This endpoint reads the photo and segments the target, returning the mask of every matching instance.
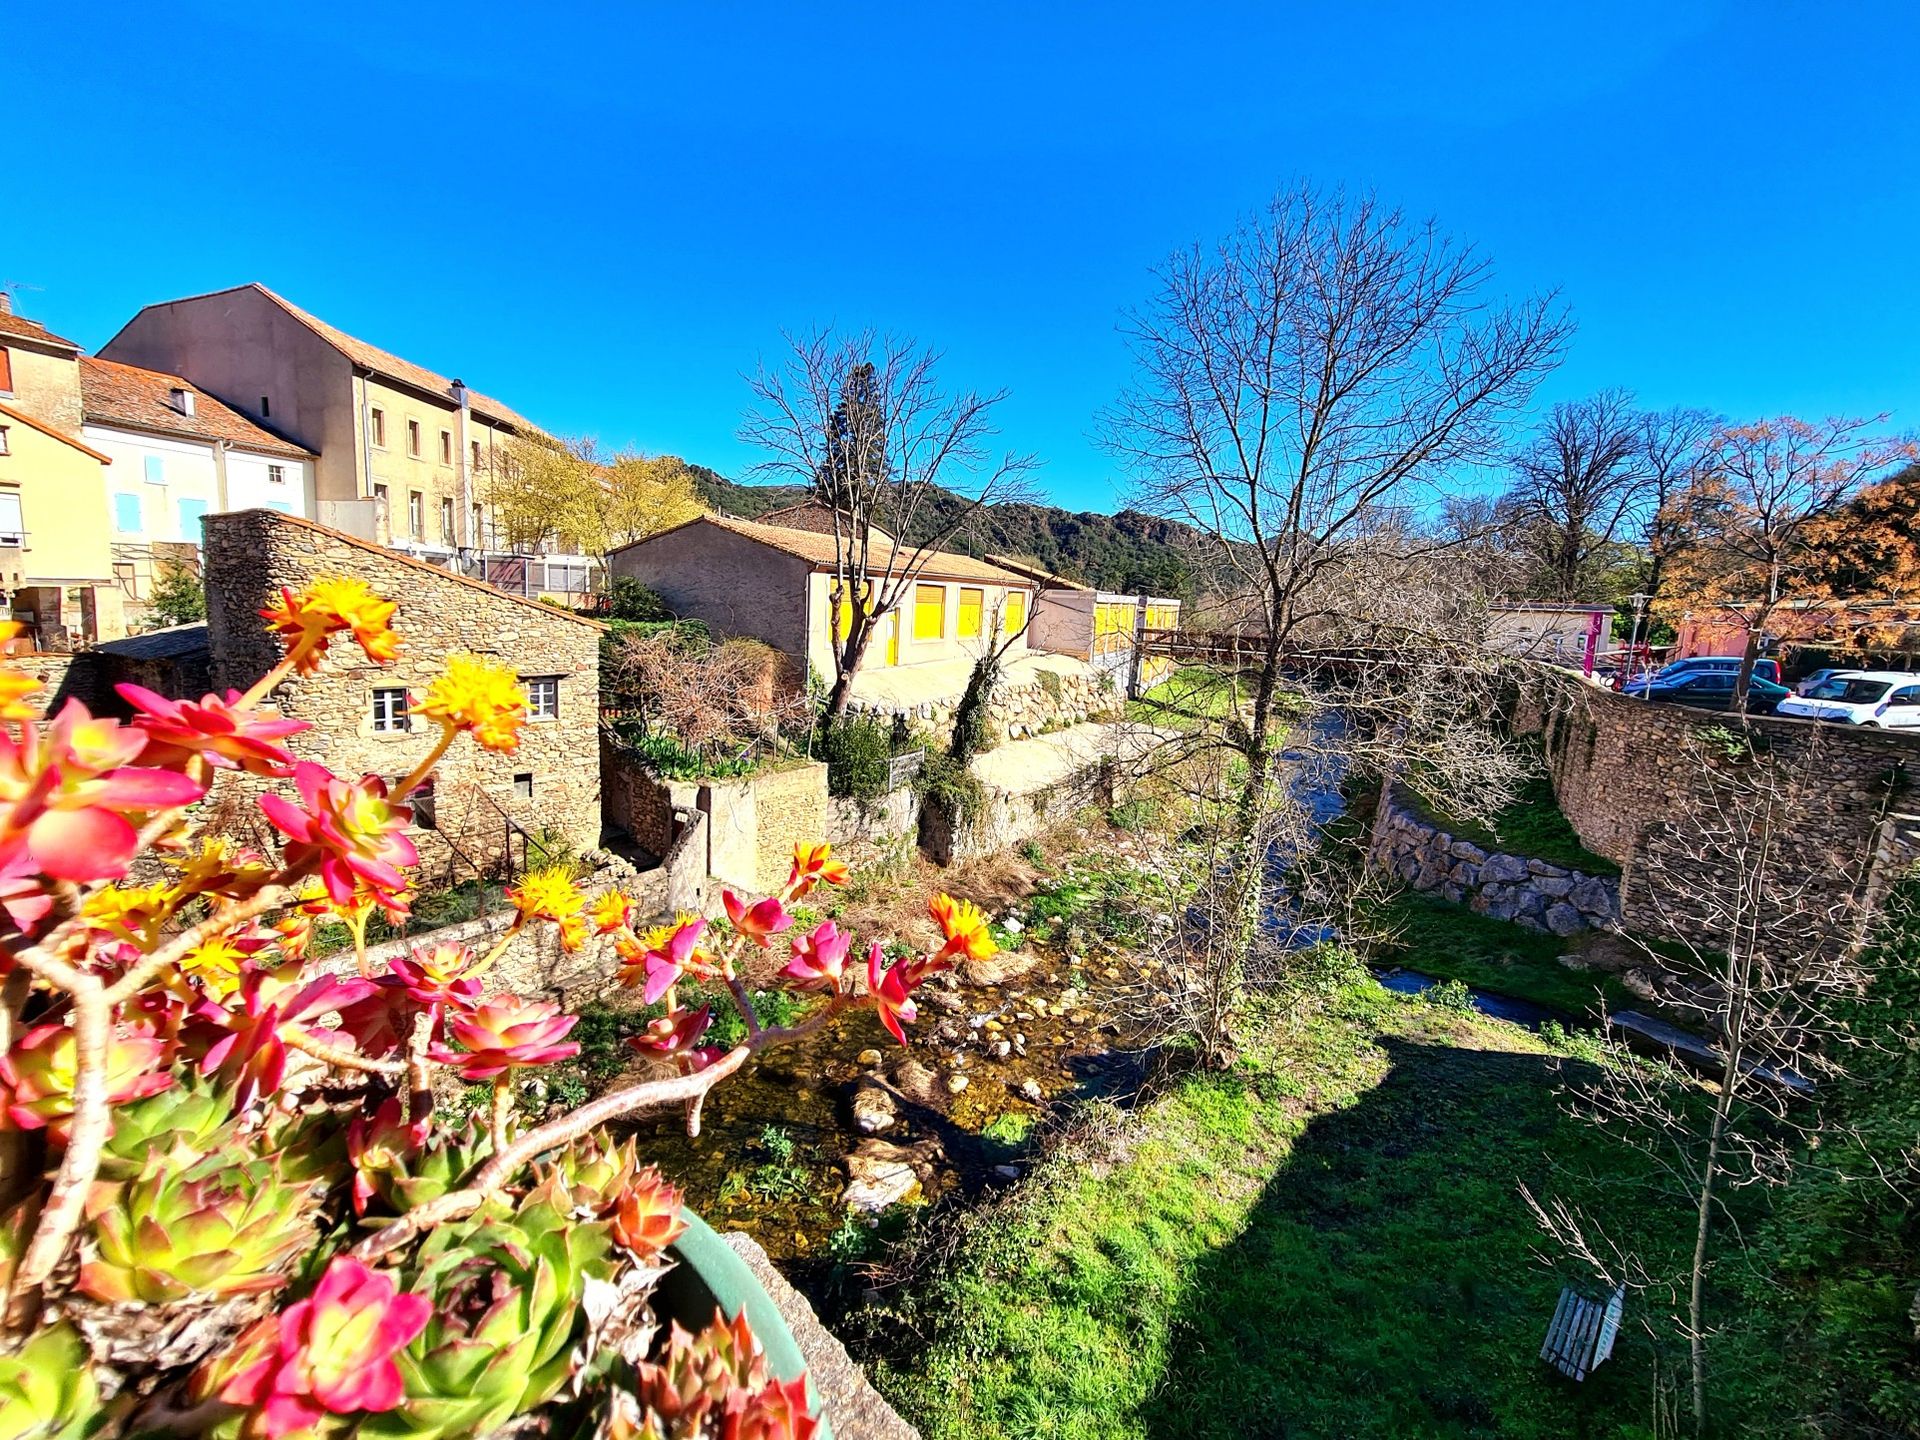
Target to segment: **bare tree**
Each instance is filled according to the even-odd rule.
[[[1629,392],[1613,388],[1581,400],[1556,404],[1537,433],[1513,458],[1515,481],[1505,500],[1533,558],[1531,586],[1542,599],[1570,602],[1593,598],[1602,588],[1604,570],[1618,555],[1616,539],[1627,529],[1630,516],[1646,502],[1649,478],[1643,452],[1643,420]]]
[[[1747,641],[1734,692],[1735,708],[1744,706],[1752,671],[1774,617],[1788,604],[1831,599],[1833,521],[1869,474],[1916,455],[1915,443],[1903,437],[1881,438],[1868,433],[1888,417],[1832,418],[1814,423],[1787,416],[1717,429],[1706,442],[1697,473],[1665,509],[1667,595],[1658,608],[1673,616],[1692,610],[1723,614],[1743,624]]]
[[[1693,483],[1701,472],[1706,442],[1723,422],[1709,410],[1674,406],[1664,411],[1644,413],[1641,417],[1640,450],[1646,474],[1646,502],[1639,511],[1644,520],[1640,541],[1647,558],[1643,590],[1651,600],[1659,600],[1665,580],[1666,558],[1674,543],[1672,502]]]
[[[1026,481],[1035,465],[1033,457],[994,450],[992,414],[1007,392],[947,391],[935,375],[939,354],[905,339],[865,332],[838,336],[825,329],[787,338],[792,352],[779,369],[761,368],[749,381],[757,402],[739,433],[770,456],[756,472],[809,486],[833,509],[835,550],[834,678],[824,708],[829,719],[843,714],[869,645],[886,616],[897,615],[928,563],[988,505],[1027,498]]]
[[[1630,873],[1667,942],[1650,955],[1665,972],[1662,999],[1669,1009],[1691,1016],[1712,1047],[1717,1077],[1704,1096],[1694,1077],[1673,1064],[1638,1062],[1622,1053],[1571,1094],[1577,1112],[1648,1150],[1693,1220],[1693,1243],[1679,1276],[1660,1277],[1631,1246],[1607,1242],[1563,1204],[1535,1205],[1536,1216],[1564,1248],[1619,1283],[1658,1288],[1667,1277],[1680,1297],[1678,1326],[1688,1346],[1693,1427],[1701,1434],[1709,1423],[1706,1288],[1726,1230],[1726,1192],[1746,1186],[1784,1182],[1818,1121],[1809,1101],[1815,1084],[1835,1080],[1855,1039],[1844,1016],[1868,980],[1852,942],[1864,858],[1824,843],[1806,817],[1818,811],[1818,765],[1772,760],[1746,733],[1714,726],[1690,740],[1691,798],[1676,819],[1656,827],[1642,843]]]
[[[1563,348],[1570,325],[1551,296],[1500,306],[1486,296],[1490,266],[1474,251],[1364,194],[1324,193],[1304,185],[1283,193],[1214,247],[1177,252],[1157,272],[1158,294],[1127,322],[1139,376],[1105,422],[1109,446],[1133,473],[1137,507],[1191,524],[1202,531],[1215,563],[1256,603],[1261,634],[1246,661],[1252,679],[1249,711],[1237,737],[1244,756],[1248,821],[1269,784],[1283,661],[1306,630],[1337,634],[1356,597],[1347,588],[1324,584],[1382,524],[1430,499],[1454,469],[1498,453],[1505,429]]]

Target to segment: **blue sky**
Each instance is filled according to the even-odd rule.
[[[755,457],[735,439],[748,369],[779,354],[781,330],[827,322],[895,329],[939,346],[953,382],[1012,391],[1001,415],[1005,444],[1043,458],[1042,485],[1073,508],[1115,509],[1123,481],[1091,439],[1095,415],[1128,378],[1118,314],[1148,294],[1148,268],[1176,246],[1217,234],[1291,176],[1368,187],[1481,247],[1508,292],[1559,288],[1580,330],[1544,401],[1625,385],[1650,405],[1699,404],[1734,415],[1894,412],[1896,425],[1920,427],[1919,114],[1904,95],[1920,17],[1913,3],[1322,4],[1042,6],[459,5],[370,7],[168,4],[65,6],[27,0],[7,8],[8,161],[0,175],[0,280],[17,284],[16,307],[94,349],[143,303],[258,279],[352,333],[495,394],[554,429],[672,453],[742,476]]]

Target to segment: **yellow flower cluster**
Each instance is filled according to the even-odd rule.
[[[37,718],[37,711],[31,706],[23,703],[24,697],[43,689],[42,682],[8,668],[0,671],[0,722],[27,720]],[[23,632],[22,623],[0,621],[0,651]]]
[[[469,731],[482,748],[499,753],[510,753],[517,747],[520,729],[528,715],[528,699],[512,669],[465,653],[450,656],[445,672],[433,681],[423,702],[415,708],[418,714]]]
[[[390,623],[398,604],[375,593],[361,580],[343,577],[319,577],[298,592],[282,589],[282,602],[261,612],[272,630],[281,636],[291,655],[297,655],[296,672],[307,675],[316,671],[330,635],[349,630],[369,659],[381,664],[397,659],[400,642]]]
[[[527,873],[517,887],[507,892],[507,897],[519,913],[520,923],[537,919],[558,925],[563,948],[570,952],[579,949],[587,937],[585,898],[572,878],[562,867],[550,867]]]

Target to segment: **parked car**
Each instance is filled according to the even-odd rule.
[[[1843,667],[1830,667],[1815,670],[1795,683],[1793,687],[1797,695],[1806,696],[1810,691],[1836,675],[1855,673]]]
[[[1644,693],[1645,699],[1719,710],[1732,709],[1738,670],[1713,668],[1685,672],[1670,678],[1655,675],[1652,686],[1630,692],[1637,698]],[[1780,703],[1792,694],[1787,688],[1757,674],[1750,678],[1746,707],[1746,713],[1761,715],[1772,714]]]
[[[1903,672],[1838,671],[1801,696],[1792,696],[1780,704],[1778,714],[1866,726],[1920,730],[1920,676]]]
[[[1650,685],[1655,687],[1674,684],[1689,676],[1704,673],[1721,673],[1736,675],[1741,664],[1741,656],[1697,656],[1674,661],[1649,677],[1642,677],[1629,681],[1623,688],[1623,694],[1637,694]],[[1755,661],[1753,675],[1777,686],[1780,680],[1780,666],[1776,659],[1763,657]]]

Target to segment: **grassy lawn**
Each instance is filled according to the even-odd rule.
[[[1467,908],[1403,891],[1380,903],[1375,916],[1396,934],[1368,957],[1376,963],[1399,966],[1529,1001],[1582,1018],[1595,1017],[1597,1007],[1619,1007],[1638,1003],[1614,975],[1574,970],[1561,962],[1573,942],[1477,914]]]
[[[1243,708],[1251,702],[1251,682],[1201,665],[1181,668],[1126,705],[1128,718],[1140,723],[1182,728],[1201,721],[1217,721],[1228,715],[1237,705]]]
[[[1407,801],[1427,820],[1454,835],[1486,849],[1523,855],[1589,874],[1612,875],[1619,873],[1619,865],[1586,849],[1559,808],[1548,776],[1536,772],[1526,780],[1517,799],[1497,816],[1491,826],[1438,813],[1409,791]]]
[[[1596,1205],[1651,1250],[1685,1243],[1685,1216],[1635,1211],[1632,1178],[1643,1161],[1560,1113],[1554,1091],[1568,1061],[1522,1029],[1460,1015],[1360,983],[1310,1021],[1289,1023],[1232,1076],[1191,1076],[1124,1122],[1125,1144],[1107,1164],[1056,1158],[1000,1207],[977,1217],[944,1277],[921,1289],[901,1320],[927,1342],[874,1367],[880,1387],[931,1440],[983,1437],[1555,1437],[1643,1436],[1653,1361],[1630,1318],[1613,1361],[1582,1387],[1559,1379],[1535,1359],[1562,1280],[1534,1257],[1539,1240],[1516,1187]],[[1586,1176],[1603,1169],[1612,1181],[1603,1195]]]

